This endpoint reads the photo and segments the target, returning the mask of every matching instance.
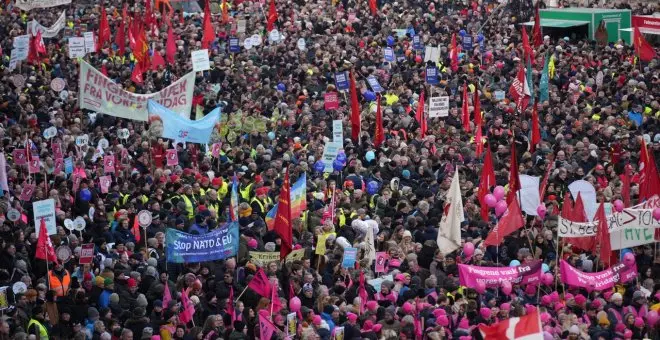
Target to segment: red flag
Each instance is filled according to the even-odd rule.
[[[509,89],[509,94],[511,98],[515,101],[517,109],[521,112],[525,110],[529,102],[531,94],[527,81],[526,76],[525,69],[521,61],[517,75],[514,79]]]
[[[377,4],[377,0],[369,0],[369,5],[371,13],[374,16],[376,16],[378,11]]]
[[[450,54],[451,62],[451,68],[454,73],[458,70],[458,52],[456,40],[456,33],[452,33],[451,46]]]
[[[160,54],[158,51],[155,51],[153,56],[151,58],[151,70],[155,70],[154,71],[158,70],[158,67],[161,66],[165,67],[165,60]]]
[[[537,48],[542,45],[543,41],[543,37],[542,36],[540,20],[539,9],[538,2],[535,10],[534,25],[532,34],[533,44],[535,48]]]
[[[176,52],[177,50],[176,43],[176,39],[174,35],[174,32],[171,26],[168,29],[168,35],[166,45],[166,61],[171,64],[175,63]]]
[[[135,50],[137,45],[136,46],[137,42],[136,37],[139,33],[140,19],[138,16],[137,18],[131,19],[129,18],[131,21],[128,28],[128,34],[129,46],[131,50]]]
[[[274,26],[275,23],[278,19],[278,15],[274,0],[270,0],[269,4],[269,8],[267,20],[267,30],[268,32],[272,31],[275,27]]]
[[[137,214],[134,218],[134,222],[132,228],[132,233],[136,240],[136,244],[138,242],[140,242],[141,238],[140,226],[138,221],[138,217]]]
[[[97,51],[100,51],[104,47],[105,43],[110,41],[111,34],[106,12],[104,5],[102,3],[101,8],[100,21],[98,31]]]
[[[624,165],[624,172],[621,177],[622,177],[622,184],[621,193],[625,207],[630,207],[631,205],[631,196],[630,192],[631,178],[631,169],[629,164]]]
[[[551,161],[550,163],[546,165],[546,169],[544,177],[541,184],[540,191],[540,197],[542,201],[544,199],[548,181],[550,173],[554,167],[554,162]]]
[[[108,73],[107,68],[105,64],[106,63],[103,63],[101,69],[101,73],[107,77],[108,77]]]
[[[376,126],[374,136],[374,145],[376,148],[379,147],[384,140],[385,139],[384,134],[382,117],[381,104],[381,98],[380,93],[377,97],[377,101],[376,122]]]
[[[144,25],[140,25],[137,27],[138,31],[135,37],[135,49],[133,50],[133,54],[137,62],[136,64],[140,64],[140,72],[143,72],[149,69],[149,64],[148,43],[145,28],[144,30]]]
[[[649,62],[656,57],[656,53],[654,49],[645,39],[639,30],[639,29],[636,25],[634,28],[634,43],[635,51],[641,61]]]
[[[477,124],[476,129],[475,141],[476,151],[476,157],[480,157],[483,152],[483,141],[482,126]]]
[[[612,251],[611,247],[610,234],[608,225],[607,220],[604,209],[604,204],[602,201],[596,213],[595,217],[598,221],[598,224],[596,237],[600,250],[599,254],[600,259],[606,266],[610,266],[610,260]]]
[[[212,41],[213,42],[216,38],[215,30],[211,21],[211,16],[210,5],[209,0],[206,0],[205,3],[203,29],[202,48],[207,49]]]
[[[135,63],[131,76],[131,80],[135,83],[138,84],[142,84],[144,80],[143,77],[143,71],[140,63]]]
[[[47,52],[43,39],[41,30],[40,32],[39,30],[35,37],[35,42],[36,50],[38,53],[39,54],[46,54]]]
[[[540,315],[536,308],[534,311],[521,317],[513,317],[493,324],[489,326],[482,324],[479,325],[479,330],[484,339],[493,340],[527,339],[542,339],[544,338]]]
[[[126,41],[125,32],[125,28],[126,20],[128,20],[127,5],[125,2],[122,11],[122,16],[118,30],[115,36],[115,43],[118,49],[117,55],[124,56],[125,52],[125,39]]]
[[[481,176],[478,193],[478,198],[480,203],[481,209],[481,216],[483,221],[488,222],[489,220],[489,208],[485,202],[485,197],[490,191],[491,186],[495,185],[495,176],[491,151],[489,146],[486,150],[486,154],[484,158],[484,165],[481,172]]]
[[[30,36],[29,46],[28,51],[28,61],[34,64],[38,64],[40,60],[38,55],[45,52],[45,47],[43,43],[41,31],[38,31],[36,36]]]
[[[231,319],[232,326],[235,319],[234,300],[234,293],[233,286],[230,286],[230,291],[229,296],[226,303],[226,312],[230,315]]]
[[[44,217],[42,218],[40,224],[39,235],[37,243],[37,247],[35,255],[35,258],[58,263],[58,260],[55,251],[49,236],[47,230]]]
[[[278,291],[277,287],[272,287],[271,292],[271,300],[273,313],[278,313],[282,308],[283,307],[281,302],[279,298]]]
[[[493,230],[490,231],[484,243],[487,246],[492,245],[496,246],[501,244],[504,238],[524,226],[524,222],[519,204],[517,199],[513,199],[509,204],[507,211],[502,216]]]
[[[535,102],[533,106],[532,116],[532,120],[531,143],[530,150],[533,154],[536,148],[536,146],[541,140],[541,136],[539,119],[538,112],[537,103]]]
[[[645,140],[642,139],[640,154],[639,173],[639,199],[642,201],[649,199],[655,195],[660,195],[660,180],[653,153],[648,150]]]
[[[562,218],[572,220],[573,208],[573,204],[570,192],[567,192],[564,197],[564,199],[562,205],[562,210],[560,215]]]
[[[427,129],[426,118],[424,113],[425,101],[425,94],[423,90],[419,97],[418,106],[416,112],[416,119],[420,125],[421,134],[422,138],[424,138],[426,134]]]
[[[352,139],[357,142],[359,142],[359,137],[361,129],[361,119],[360,106],[358,101],[358,97],[353,72],[350,72],[350,85],[351,107],[351,127]]]
[[[523,24],[522,31],[522,38],[523,56],[523,60],[527,61],[527,58],[530,58],[532,63],[534,63],[534,53],[532,48],[530,45],[528,36],[525,28]]]
[[[225,0],[223,0],[222,3],[222,22],[226,24],[227,23],[229,22],[228,5],[227,1]]]
[[[271,288],[270,283],[265,273],[262,268],[259,268],[257,272],[247,286],[263,297],[270,298],[271,294]]]
[[[193,304],[190,300],[188,296],[188,292],[184,289],[182,289],[181,296],[182,310],[179,314],[179,319],[185,324],[193,320],[193,317],[195,313],[195,309]]]
[[[475,125],[479,126],[480,125],[482,124],[482,118],[480,106],[480,98],[478,84],[477,82],[475,85],[475,90],[473,98],[474,114],[474,119]]]
[[[466,132],[470,132],[470,123],[468,107],[468,88],[467,83],[464,83],[463,89],[462,104],[462,118],[463,128]]]
[[[164,293],[162,301],[163,311],[167,309],[168,309],[169,304],[172,299],[171,293],[169,288],[168,281],[166,281],[165,284],[164,289]]]
[[[364,272],[360,271],[359,277],[359,281],[358,294],[360,298],[360,315],[364,314],[365,310],[365,308],[368,298],[368,294],[365,287],[365,281]]]
[[[510,172],[509,174],[508,189],[506,200],[509,205],[514,199],[515,201],[517,191],[521,190],[521,186],[519,178],[516,150],[515,144],[515,140],[516,139],[512,138],[510,147],[511,151]]]
[[[571,216],[571,220],[577,222],[587,222],[588,220],[584,206],[584,204],[580,192],[578,192],[572,212]]]
[[[570,211],[568,211],[565,217],[562,210],[562,217],[567,218],[572,221],[579,222],[587,222],[588,220],[580,192],[579,191],[575,201],[575,203]],[[572,247],[588,251],[595,251],[597,240],[595,234],[594,236],[569,238],[564,238],[564,242],[572,244]]]
[[[266,310],[261,310],[258,316],[259,320],[259,324],[260,334],[259,339],[266,339],[270,340],[272,338],[273,334],[277,332],[277,328],[269,319],[268,314]]]
[[[290,184],[288,169],[285,174],[284,182],[281,188],[279,197],[277,213],[275,219],[273,230],[278,234],[281,239],[280,252],[280,259],[284,259],[292,250],[292,246],[293,238],[292,234],[291,213]]]

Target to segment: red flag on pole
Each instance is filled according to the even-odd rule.
[[[470,132],[470,123],[468,107],[468,88],[467,83],[464,83],[463,89],[462,102],[462,118],[463,128],[466,132]]]
[[[98,38],[97,51],[101,50],[105,44],[105,43],[110,41],[111,34],[106,12],[104,5],[102,3],[101,8],[100,19],[98,31]]]
[[[634,45],[636,53],[641,61],[649,62],[656,57],[656,53],[654,49],[645,39],[639,30],[639,29],[636,25],[634,28]]]
[[[230,291],[229,296],[226,303],[226,312],[230,315],[231,319],[231,324],[233,325],[235,318],[234,301],[234,293],[233,286],[230,286]]]
[[[527,60],[527,58],[530,58],[532,63],[534,63],[534,53],[529,41],[528,35],[524,26],[522,28],[522,38],[523,52],[524,52],[523,56],[523,60]]]
[[[166,45],[166,61],[171,64],[175,63],[176,52],[177,50],[176,44],[176,40],[173,29],[171,26],[168,29],[168,35]]]
[[[135,83],[138,84],[142,84],[144,80],[143,77],[143,71],[140,63],[135,63],[131,76],[131,80]]]
[[[126,21],[128,20],[127,5],[125,2],[122,11],[122,16],[118,30],[115,36],[115,43],[118,49],[118,56],[125,56],[125,39],[126,41],[125,31]]]
[[[533,43],[534,47],[538,48],[538,47],[542,45],[543,41],[542,33],[541,30],[542,30],[540,22],[539,7],[537,2],[537,5],[535,9],[534,26],[532,34]]]
[[[517,75],[514,79],[509,89],[509,94],[511,98],[515,101],[518,111],[522,112],[527,108],[531,95],[528,83],[526,77],[525,69],[521,61]]]
[[[539,119],[538,112],[537,103],[535,102],[533,106],[532,117],[531,145],[530,148],[532,153],[536,150],[536,146],[541,140],[541,136]]]
[[[377,97],[377,101],[376,122],[376,126],[374,136],[374,145],[376,148],[379,147],[384,140],[384,134],[382,117],[381,104],[381,98],[380,93]]]
[[[210,9],[210,5],[209,0],[206,0],[205,3],[203,29],[202,48],[207,49],[212,41],[213,42],[216,38],[215,30],[212,23],[211,18],[212,18]]]
[[[655,195],[660,195],[660,176],[657,169],[653,153],[648,150],[645,140],[642,139],[640,154],[639,173],[640,173],[639,180],[639,197],[640,201],[646,200],[651,198]]]
[[[368,299],[368,295],[367,291],[365,287],[365,281],[364,272],[360,271],[359,277],[359,281],[358,294],[360,298],[360,315],[364,314],[365,310],[365,307]]]
[[[138,216],[136,215],[134,218],[134,222],[132,228],[132,232],[136,240],[136,242],[140,242],[141,238],[141,233],[139,224],[138,220]]]
[[[479,327],[483,339],[494,340],[525,339],[543,339],[544,335],[539,312],[535,309],[534,311],[523,316],[510,318],[493,324],[489,326],[484,324],[480,324]]]
[[[172,299],[171,293],[169,288],[168,281],[166,281],[164,287],[164,293],[162,301],[163,311],[167,309],[168,309],[169,304]]]
[[[480,157],[483,152],[484,145],[483,138],[482,128],[481,124],[480,124],[476,126],[475,143],[476,148],[475,152],[477,157]]]
[[[489,146],[486,150],[486,154],[484,158],[484,165],[481,172],[481,176],[478,193],[478,198],[480,203],[481,209],[481,217],[484,222],[489,222],[489,208],[485,202],[485,197],[490,191],[491,186],[495,185],[495,176],[491,151]]]
[[[290,183],[288,170],[287,169],[283,184],[280,191],[277,213],[275,219],[273,230],[281,237],[280,254],[280,259],[284,259],[292,250],[292,246],[293,238],[292,234],[291,213],[290,188]]]
[[[506,200],[509,205],[512,201],[516,199],[516,194],[521,188],[521,186],[519,178],[518,167],[516,151],[515,138],[512,138],[510,147],[511,151],[510,171],[508,185],[509,185]]]
[[[482,125],[482,116],[480,106],[480,98],[478,84],[475,84],[475,90],[473,98],[474,114],[474,121],[476,126]]]
[[[350,85],[351,107],[351,129],[352,139],[357,142],[359,142],[359,137],[361,129],[361,120],[360,105],[358,101],[357,91],[353,72],[351,70],[350,75]]]
[[[416,119],[420,125],[421,135],[422,138],[424,138],[426,134],[427,127],[425,113],[424,115],[425,101],[425,94],[423,90],[419,97],[418,105],[416,111]]]
[[[452,33],[451,44],[450,56],[451,60],[451,68],[454,73],[458,70],[458,53],[456,39],[456,33]]]
[[[610,265],[610,259],[612,251],[611,247],[610,234],[606,214],[605,216],[604,205],[602,201],[597,211],[595,217],[598,221],[598,224],[596,237],[598,245],[600,248],[599,256],[601,261],[608,266]]]
[[[229,18],[228,9],[229,6],[226,0],[223,0],[222,3],[222,20],[223,24],[225,24],[229,22]]]
[[[269,8],[267,20],[267,30],[268,32],[272,31],[275,27],[275,23],[278,19],[278,15],[276,7],[275,2],[274,0],[270,0],[269,4]]]
[[[40,224],[39,234],[35,256],[37,259],[41,259],[52,262],[59,263],[53,246],[49,236],[46,228],[45,219],[42,218]]]
[[[524,226],[524,222],[519,204],[517,199],[513,199],[509,204],[507,211],[502,216],[493,230],[491,230],[486,239],[483,245],[489,246],[491,245],[496,246],[502,243],[503,239],[520,228]]]
[[[188,292],[184,289],[182,289],[181,296],[182,311],[179,314],[179,320],[186,324],[194,319],[193,318],[195,311],[194,305],[188,296]]]
[[[377,4],[377,0],[369,0],[369,5],[371,13],[374,16],[376,16],[378,11]]]
[[[248,284],[248,287],[255,291],[255,292],[263,297],[270,298],[271,294],[271,288],[270,283],[263,269],[259,268],[257,272],[252,279]]]

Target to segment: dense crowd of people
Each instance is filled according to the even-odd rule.
[[[574,36],[552,37],[547,34],[535,52],[531,74],[536,96],[547,57],[554,60],[547,101],[537,102],[541,141],[532,145],[532,106],[520,109],[508,94],[523,59],[521,23],[535,19],[519,16],[513,1],[507,6],[491,0],[466,1],[377,0],[375,16],[368,1],[274,1],[278,17],[275,24],[283,38],[277,42],[268,40],[269,1],[213,1],[212,25],[217,37],[209,46],[211,70],[196,73],[192,119],[221,106],[224,126],[208,145],[176,142],[158,137],[147,123],[79,109],[79,59],[69,57],[67,38],[97,31],[102,5],[106,10],[113,40],[83,59],[129,92],[153,94],[192,71],[191,52],[202,48],[203,13],[182,13],[174,0],[151,3],[158,23],[148,33],[149,54],[165,56],[169,24],[176,37],[176,62],[155,65],[138,84],[131,77],[136,63],[130,48],[120,57],[114,40],[121,23],[144,15],[144,1],[127,1],[129,17],[122,17],[123,1],[74,1],[70,4],[24,12],[11,1],[1,4],[0,25],[0,133],[7,186],[0,200],[0,288],[0,339],[260,339],[265,315],[276,328],[273,339],[482,339],[479,327],[539,312],[544,339],[658,339],[660,335],[660,255],[654,242],[632,248],[638,277],[601,291],[565,285],[559,273],[560,259],[587,273],[598,273],[624,257],[616,249],[614,262],[557,235],[557,221],[574,181],[585,180],[593,185],[597,202],[615,202],[628,190],[632,206],[642,203],[642,147],[660,161],[660,59],[639,61],[629,40],[603,44]],[[547,209],[546,218],[524,215],[524,227],[507,236],[498,247],[483,244],[498,222],[494,209],[482,216],[479,192],[486,152],[479,153],[475,129],[482,129],[483,147],[491,152],[496,181],[488,189],[509,184],[511,153],[515,153],[519,174],[548,178],[541,200]],[[238,182],[240,239],[236,257],[201,263],[171,263],[165,254],[167,228],[203,235],[228,223],[234,174]],[[305,251],[302,257],[265,263],[250,254],[281,251],[282,237],[267,224],[269,210],[276,204],[287,171],[292,183],[306,173],[306,211],[292,219],[293,249]],[[555,279],[545,285],[515,284],[507,295],[501,287],[469,288],[459,282],[459,263],[493,268],[539,261]],[[44,39],[46,50],[35,64],[24,60],[11,70],[10,57],[15,37],[25,34],[29,21],[50,27],[66,9],[66,27],[56,36]],[[458,177],[463,206],[460,248],[447,252],[437,244],[439,226],[448,213],[447,199],[454,175]],[[58,231],[49,238],[60,259],[47,262],[36,257],[38,238],[32,202],[54,198]],[[335,73],[348,70],[355,76],[361,120],[358,138],[352,138],[351,93],[339,93],[338,109],[325,109],[324,94],[336,91]],[[343,165],[324,173],[315,167],[333,136],[333,120],[343,120]],[[436,95],[449,96],[449,116],[430,119],[423,125],[415,118],[419,102]],[[657,2],[616,0],[586,5],[631,9],[633,14],[652,14],[660,9]],[[119,157],[107,193],[101,190],[99,178],[105,175],[98,145],[103,138],[109,143],[101,152]],[[451,67],[451,37],[461,31],[475,37],[474,50],[461,50],[456,68]],[[471,120],[466,129],[462,115],[464,83],[468,85],[470,116],[478,97],[484,124]],[[414,35],[426,46],[440,46],[439,62],[424,62],[425,52],[413,47]],[[267,297],[248,286],[263,270],[273,291]],[[364,257],[370,233],[377,251],[387,254],[385,265]],[[27,149],[27,158],[38,159],[37,172],[16,164],[17,149]],[[133,228],[138,211],[151,211],[152,223],[145,229]],[[439,85],[426,84],[425,68],[434,63],[439,71]],[[356,266],[343,266],[344,248],[358,248]],[[55,149],[74,160],[70,175],[56,161]],[[377,109],[382,111],[383,143],[375,143]],[[384,89],[377,99],[366,78],[374,75]],[[80,265],[84,244],[93,244],[93,260]],[[261,45],[245,47],[242,41],[255,34],[262,35]],[[176,148],[179,165],[167,165],[166,150]],[[240,52],[229,52],[229,36],[241,39]],[[79,217],[87,223],[81,231],[64,224]],[[393,48],[395,62],[383,60],[383,47]],[[65,80],[65,90],[51,88],[55,77]],[[89,135],[89,145],[77,145],[76,136]],[[47,139],[43,131],[54,126],[58,134]],[[249,127],[246,121],[263,121],[262,128]],[[222,143],[215,157],[209,145]],[[228,6],[228,20],[223,21],[222,6]],[[464,252],[466,242],[474,245],[473,253]],[[577,5],[570,1],[558,1],[563,6]],[[181,316],[194,308],[190,319]]]

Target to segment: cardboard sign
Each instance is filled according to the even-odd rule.
[[[12,153],[12,157],[15,164],[18,165],[23,165],[27,164],[26,153],[25,149],[14,149]]]
[[[380,93],[385,91],[381,86],[375,76],[372,75],[372,76],[367,77],[367,81],[372,90],[377,93]]]
[[[32,203],[33,207],[34,219],[34,225],[39,226],[43,218],[45,222],[48,235],[53,235],[57,233],[57,226],[55,214],[55,203],[54,199],[47,199],[45,200],[37,201]],[[40,229],[38,226],[35,230],[37,237],[38,237]]]
[[[68,46],[69,58],[73,59],[82,58],[86,55],[85,44],[85,39],[82,37],[70,37],[68,40]]]
[[[191,51],[191,58],[194,72],[198,72],[208,70],[210,69],[210,61],[208,53],[208,49],[202,49],[204,50]]]
[[[94,256],[94,245],[93,243],[89,243],[87,244],[82,244],[80,253],[79,264],[91,264],[93,260]]]
[[[349,87],[350,87],[348,79],[348,74],[345,70],[345,72],[339,72],[335,73],[335,78],[336,86],[338,91],[348,91]]]
[[[175,166],[179,164],[177,149],[169,149],[166,151],[167,165],[168,166]]]
[[[326,111],[329,110],[335,110],[339,108],[339,104],[338,95],[336,92],[329,92],[324,95],[324,106]]]
[[[439,97],[431,97],[429,100],[429,118],[444,117],[449,115],[449,96],[441,96]]]
[[[38,157],[33,155],[30,160],[28,164],[28,172],[31,174],[35,174],[40,172],[41,163],[39,158]]]
[[[333,120],[333,126],[332,124],[333,130],[333,142],[339,143],[342,149],[343,149],[343,144],[344,140],[343,137],[343,121],[341,120]]]
[[[113,155],[107,155],[105,156],[104,157],[104,173],[114,173],[115,171],[115,156]]]
[[[109,189],[111,185],[112,181],[111,176],[105,175],[107,176],[103,176],[99,177],[99,183],[101,191],[101,193],[105,194],[109,192]]]
[[[85,49],[85,53],[92,53],[96,52],[96,43],[95,39],[94,32],[86,32],[83,34]]]

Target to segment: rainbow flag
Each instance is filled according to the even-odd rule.
[[[301,216],[302,212],[307,209],[306,194],[306,173],[302,173],[304,174],[292,185],[291,190],[290,198],[291,206],[291,218],[293,219]]]
[[[238,221],[239,216],[238,207],[239,203],[238,194],[238,183],[236,175],[234,174],[232,181],[232,187],[230,199],[230,207],[229,212],[231,221]]]
[[[269,231],[273,229],[276,215],[278,206],[278,204],[275,204],[274,207],[269,210],[265,217],[265,222]]]

